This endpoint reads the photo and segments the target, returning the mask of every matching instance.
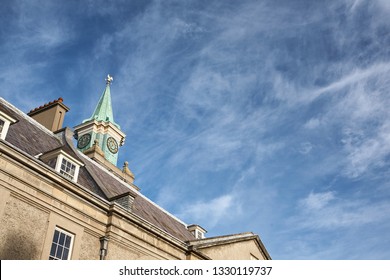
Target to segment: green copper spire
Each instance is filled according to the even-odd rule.
[[[77,141],[77,149],[98,162],[110,168],[112,167],[112,165],[116,166],[119,152],[119,147],[123,145],[126,135],[120,130],[120,126],[114,122],[112,105],[111,100],[110,85],[113,79],[109,74],[106,79],[106,87],[92,115],[89,119],[83,121],[83,123],[75,127],[74,131]]]
[[[118,128],[120,128],[120,126],[114,122],[112,106],[111,101],[110,85],[113,80],[113,78],[109,75],[107,75],[106,82],[106,87],[93,113],[91,117],[83,122],[86,122],[94,119],[95,120],[99,121],[110,122],[116,126]]]

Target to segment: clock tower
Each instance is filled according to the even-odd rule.
[[[114,122],[111,100],[110,86],[113,80],[113,79],[109,74],[106,79],[106,87],[91,117],[85,120],[79,125],[74,128],[75,134],[77,141],[77,149],[83,152],[87,155],[96,159],[101,159],[97,161],[107,161],[113,165],[117,166],[118,153],[119,147],[123,145],[125,138],[125,134],[120,130],[120,126]]]

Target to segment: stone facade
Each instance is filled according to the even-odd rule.
[[[117,204],[112,204],[102,200],[81,189],[77,189],[69,182],[57,174],[52,174],[49,178],[43,175],[49,170],[30,158],[30,166],[21,165],[26,159],[21,154],[16,154],[2,143],[0,143],[1,152],[0,194],[1,200],[0,257],[2,259],[48,259],[55,226],[68,230],[75,235],[72,259],[99,259],[100,243],[98,239],[102,236],[109,236],[109,241],[107,259],[186,259],[186,252],[185,243],[161,232],[156,228],[135,217],[132,219],[131,214]],[[12,160],[11,156],[17,157]]]

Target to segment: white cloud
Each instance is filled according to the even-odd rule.
[[[356,68],[335,82],[316,91],[316,95],[321,99],[323,107],[320,112],[321,116],[309,119],[303,126],[311,134],[310,130],[317,129],[321,126],[321,130],[315,130],[325,137],[324,140],[331,140],[329,150],[334,151],[341,166],[341,170],[346,177],[354,178],[369,174],[378,167],[386,165],[386,159],[390,152],[389,138],[390,128],[390,114],[388,110],[390,103],[388,96],[390,64],[386,63],[375,63],[364,69]],[[335,146],[335,140],[340,141],[341,147]]]
[[[366,68],[354,68],[351,64],[349,67],[350,69],[348,73],[344,75],[336,81],[326,86],[319,89],[314,94],[318,95],[326,93],[330,94],[333,93],[340,94],[340,90],[344,89],[344,92],[351,93],[347,96],[349,99],[345,101],[356,102],[362,110],[368,105],[366,102],[373,98],[377,97],[377,93],[374,89],[381,89],[383,84],[387,84],[389,81],[390,67],[390,63],[374,63]],[[374,94],[371,96],[366,94],[370,93]],[[372,87],[369,87],[370,83]]]
[[[112,54],[112,45],[115,39],[113,35],[109,34],[103,34],[97,41],[95,44],[94,51],[93,50],[95,58],[95,59],[99,59],[111,56]]]
[[[300,144],[299,151],[300,153],[305,155],[310,153],[312,151],[313,147],[312,143],[308,142],[304,142]]]
[[[379,201],[374,204],[367,200],[357,199],[344,199],[336,196],[336,192],[328,191],[329,192],[315,193],[311,193],[306,197],[299,201],[299,212],[290,220],[297,228],[319,230],[336,230],[348,227],[363,227],[369,224],[379,223],[387,219],[390,214],[390,205],[385,201],[379,202]]]
[[[79,114],[81,120],[89,115],[104,87],[103,79],[109,68],[115,79],[112,89],[116,120],[128,135],[126,147],[122,147],[121,156],[131,161],[137,184],[164,206],[183,216],[185,221],[200,223],[216,229],[227,219],[233,220],[232,233],[250,223],[255,231],[268,231],[271,240],[282,227],[277,223],[294,214],[276,215],[295,206],[294,196],[307,191],[307,185],[330,186],[328,182],[340,177],[348,183],[354,182],[363,189],[361,181],[369,179],[371,174],[388,182],[388,174],[390,101],[388,97],[390,65],[387,61],[386,43],[388,30],[387,1],[378,0],[385,8],[378,14],[372,13],[374,5],[367,1],[347,1],[325,3],[281,1],[276,9],[273,1],[247,1],[231,5],[221,1],[212,1],[206,5],[187,1],[180,2],[146,1],[141,5],[123,1],[110,5],[90,0],[87,8],[82,4],[70,8],[66,3],[56,6],[46,1],[32,4],[24,0],[14,9],[15,15],[8,24],[12,27],[2,45],[0,78],[5,95],[26,109],[48,102],[48,96],[62,92],[76,104],[68,116]],[[384,203],[375,204],[373,197],[343,199],[341,194],[358,188],[332,185],[337,191],[312,192],[299,201],[300,211],[294,218],[302,234],[335,228],[342,229],[375,222],[375,218],[388,211]],[[100,31],[87,44],[85,31],[93,28],[91,20],[96,21],[96,29],[109,18],[111,31]],[[44,74],[47,68],[60,80],[64,77],[73,88],[47,85],[52,76]],[[243,222],[242,208],[255,219]],[[44,61],[28,54],[44,51]],[[364,27],[354,24],[357,19],[365,19]],[[291,235],[277,245],[290,243]],[[303,242],[300,248],[305,251],[308,243]],[[189,208],[179,208],[184,201]],[[388,188],[382,187],[382,193],[386,195]],[[213,186],[208,186],[205,181],[213,181]],[[80,42],[73,42],[73,38],[82,38]],[[62,7],[69,9],[62,14]],[[379,168],[384,172],[372,172]],[[310,246],[308,255],[314,252]]]
[[[46,48],[52,48],[68,42],[73,33],[72,28],[72,23],[66,16],[61,16],[63,7],[52,2],[42,1],[32,3],[28,1],[17,2],[16,7],[18,11],[15,20],[16,25],[11,37],[12,39],[13,49],[28,50],[33,47]],[[43,13],[46,16],[42,16]]]
[[[385,15],[386,13],[386,12],[390,11],[390,2],[386,0],[377,0],[373,2],[375,2],[379,3],[379,4],[381,8],[382,12],[384,12]]]
[[[308,210],[318,210],[324,208],[329,203],[333,200],[335,199],[335,193],[330,191],[329,192],[317,193],[310,193],[308,197],[302,199],[300,203],[302,207]]]
[[[177,215],[186,221],[192,221],[194,223],[198,223],[207,227],[214,228],[218,223],[222,223],[224,219],[230,219],[238,214],[239,205],[237,205],[237,202],[232,194],[225,194],[207,201],[189,201],[187,205],[181,209]]]
[[[185,34],[195,34],[205,32],[204,28],[194,22],[188,22],[184,20],[179,18],[176,18],[173,20],[174,32]]]
[[[387,125],[382,127],[373,136],[362,134],[360,135],[354,131],[347,134],[343,140],[347,154],[347,164],[345,169],[346,175],[355,178],[377,167],[382,167],[385,163],[385,159],[390,153],[390,126]]]
[[[304,125],[305,128],[310,129],[314,129],[320,126],[321,122],[318,118],[311,118],[311,119],[307,121]]]

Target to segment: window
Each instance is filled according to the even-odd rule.
[[[11,124],[15,123],[16,121],[16,120],[10,117],[4,113],[0,111],[0,139],[5,140],[6,136],[6,135]]]
[[[61,166],[60,169],[60,173],[64,175],[68,178],[72,180],[73,180],[75,176],[76,166],[76,165],[64,158],[62,158]]]
[[[72,248],[74,235],[56,227],[54,233],[52,244],[49,257],[49,260],[69,260],[71,255],[71,250]]]
[[[3,128],[5,124],[4,120],[1,120],[0,118],[0,135],[1,135]]]
[[[203,233],[201,231],[197,230],[195,231],[196,233],[196,238],[199,239],[203,239],[204,237]]]

